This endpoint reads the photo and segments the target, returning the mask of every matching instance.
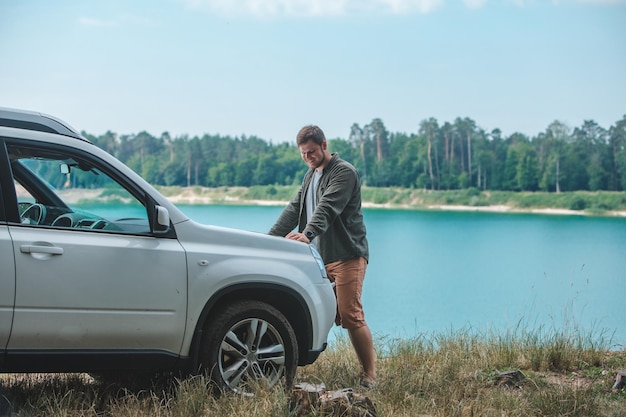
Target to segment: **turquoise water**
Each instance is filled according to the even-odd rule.
[[[578,332],[612,342],[612,346],[617,348],[626,344],[626,325],[621,314],[626,292],[626,218],[575,216],[365,209],[364,213],[370,246],[370,261],[364,287],[363,300],[367,321],[376,338],[416,337],[424,334],[443,333],[461,329],[476,332],[502,332],[515,329]],[[182,211],[198,222],[266,232],[271,226],[283,207],[235,206],[181,206]],[[342,331],[335,329],[333,337]]]

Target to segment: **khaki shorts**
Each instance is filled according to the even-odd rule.
[[[335,292],[337,299],[337,313],[335,321],[336,325],[340,325],[346,329],[355,329],[366,325],[361,300],[362,289],[367,265],[366,259],[362,257],[352,259],[334,262],[326,265],[326,270],[330,280],[335,283]]]

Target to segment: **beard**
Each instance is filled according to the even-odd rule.
[[[322,157],[319,159],[314,160],[316,161],[310,161],[312,162],[308,163],[309,167],[313,169],[316,169],[323,165],[326,160],[326,152],[322,153]]]

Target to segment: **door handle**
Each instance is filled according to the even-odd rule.
[[[22,245],[19,250],[23,253],[29,253],[34,254],[38,253],[43,254],[58,255],[62,255],[64,252],[63,248],[58,247],[54,246],[29,245],[28,245]]]

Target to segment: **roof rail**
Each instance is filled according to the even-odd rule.
[[[86,141],[89,141],[72,127],[63,121],[52,116],[37,112],[10,108],[0,107],[0,126],[16,128],[43,132],[54,133]]]

